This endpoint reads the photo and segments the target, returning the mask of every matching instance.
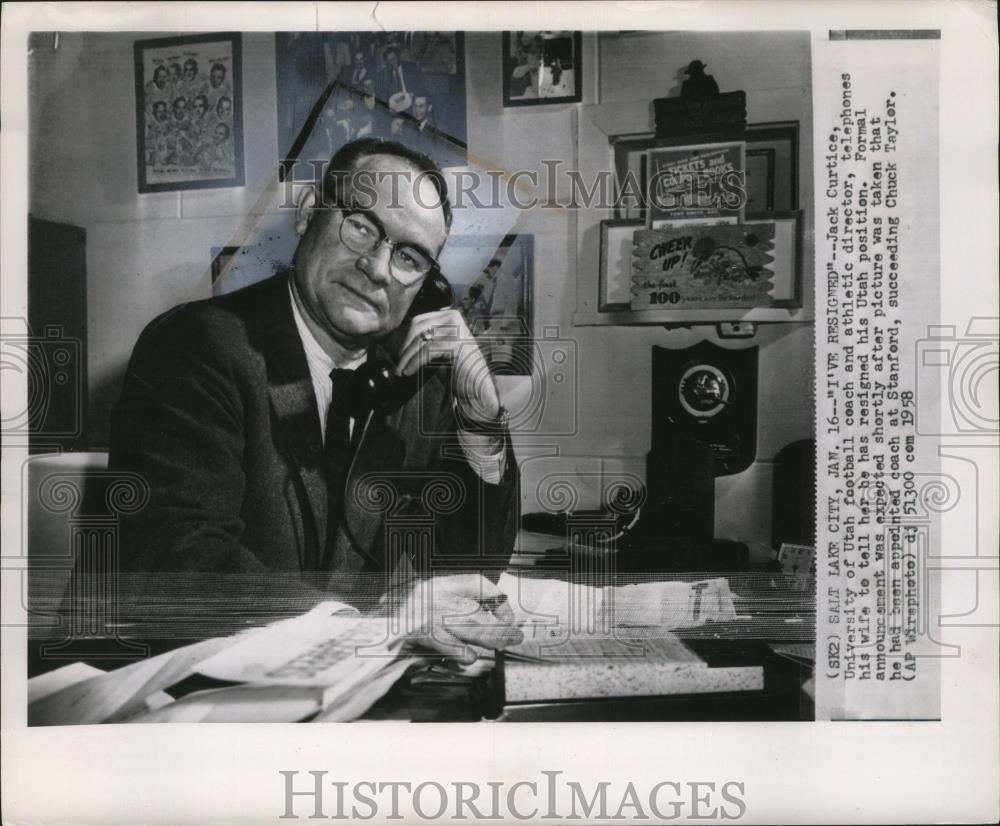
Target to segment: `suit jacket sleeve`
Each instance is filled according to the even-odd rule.
[[[441,468],[458,477],[467,495],[463,504],[456,512],[439,519],[440,547],[451,557],[462,559],[461,568],[481,571],[494,582],[507,567],[514,547],[519,524],[520,509],[519,473],[509,434],[504,434],[505,472],[497,485],[484,481],[466,459],[457,439],[457,426],[452,396],[446,393],[440,412],[440,430],[455,435],[441,452]]]

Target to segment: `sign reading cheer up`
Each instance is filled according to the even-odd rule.
[[[673,309],[750,308],[775,306],[773,291],[775,226],[771,221],[753,224],[673,227],[656,229],[638,229],[633,236],[630,305],[633,311]]]

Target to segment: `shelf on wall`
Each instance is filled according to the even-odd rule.
[[[608,312],[590,311],[577,311],[573,317],[573,325],[577,327],[592,326],[651,326],[676,325],[680,326],[709,325],[727,321],[742,321],[760,323],[807,323],[812,321],[812,311],[805,308],[790,309],[769,307],[752,309],[715,309],[678,311],[674,310],[631,311],[626,309]]]
[[[787,221],[794,216],[794,241],[789,268],[796,289],[778,306],[683,310],[662,308],[634,311],[606,290],[605,233],[609,227],[644,226],[643,217],[621,214],[587,204],[579,210],[577,221],[578,260],[581,264],[577,276],[577,303],[573,326],[693,326],[738,321],[767,324],[812,323],[814,294],[812,255],[812,209],[800,210],[799,185],[800,121],[788,119],[784,97],[777,103],[758,90],[753,98],[760,122],[747,124],[748,142],[762,153],[766,169],[786,169],[763,191],[761,209],[744,221]],[[577,123],[578,166],[585,180],[610,172],[619,177],[623,166],[631,167],[629,152],[637,158],[659,142],[649,130],[650,102],[629,100],[582,107]]]

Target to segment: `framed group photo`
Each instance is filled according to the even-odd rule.
[[[245,177],[243,149],[241,39],[238,33],[218,33],[135,41],[134,45],[138,192],[144,193],[206,188],[243,186]]]
[[[464,32],[451,31],[326,31],[312,32],[290,31],[275,34],[275,79],[277,95],[277,139],[282,169],[297,179],[312,174],[313,164],[324,163],[343,145],[357,139],[375,137],[399,141],[430,156],[444,167],[466,164],[467,148],[465,61]],[[302,171],[293,171],[297,163]]]

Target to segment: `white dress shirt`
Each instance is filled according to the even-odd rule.
[[[303,318],[294,287],[290,279],[289,288],[294,320],[304,350],[317,403],[320,428],[320,432],[325,440],[326,421],[333,394],[330,372],[336,368],[354,370],[367,360],[367,355],[363,353],[358,357],[338,363],[326,352],[316,339]],[[459,429],[457,436],[467,460],[485,482],[495,485],[501,481],[505,467],[505,455],[502,448],[495,452],[486,452],[472,446],[463,431]],[[352,418],[350,425],[352,436],[355,422]]]

